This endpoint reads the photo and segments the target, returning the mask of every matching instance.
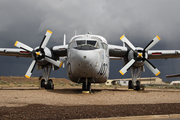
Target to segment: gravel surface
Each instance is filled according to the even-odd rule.
[[[180,90],[158,89],[148,89],[144,91],[129,91],[126,89],[99,88],[93,89],[92,94],[81,94],[81,88],[57,88],[54,90],[45,90],[43,89],[39,90],[25,89],[27,90],[21,89],[15,89],[17,90],[11,89],[0,89],[0,119],[62,119],[60,118],[67,119],[92,118],[116,117],[125,116],[153,115],[170,114],[180,114]]]

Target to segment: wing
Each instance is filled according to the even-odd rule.
[[[112,58],[113,59],[117,59],[115,58],[120,59],[122,58],[120,57],[125,57],[127,55],[128,49],[127,48],[122,46],[112,45],[108,44],[109,53],[110,59]]]
[[[0,48],[0,55],[6,56],[10,56],[23,57],[32,57],[31,53],[27,51],[22,49],[8,48]]]
[[[148,53],[148,59],[162,59],[175,58],[179,58],[180,56],[180,50],[149,50]]]
[[[23,49],[9,48],[0,48],[0,55],[6,56],[10,56],[23,57],[30,57],[30,58],[32,57],[31,53]],[[55,57],[62,57],[67,56],[67,51],[68,45],[61,45],[59,46],[55,46],[51,49],[54,54]]]
[[[109,57],[110,60],[123,60],[123,57]]]
[[[173,74],[171,75],[166,75],[166,78],[171,78],[176,77],[180,77],[180,74]]]

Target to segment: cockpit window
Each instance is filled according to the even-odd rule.
[[[95,47],[96,43],[96,41],[87,41],[87,45],[90,46]]]
[[[108,49],[106,44],[104,44],[101,40],[101,39],[94,37],[95,38],[86,39],[79,37],[74,39],[73,39],[71,43],[69,45],[70,48],[74,48],[80,50],[90,50],[99,49],[103,49],[107,50]]]
[[[97,45],[96,46],[97,41],[87,40],[77,40],[76,43],[77,43],[77,47],[85,46],[86,45],[92,47],[96,47]]]
[[[82,46],[86,44],[86,41],[84,40],[80,40],[75,42],[77,42],[77,44],[78,48],[80,46]]]

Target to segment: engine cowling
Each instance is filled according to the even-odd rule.
[[[35,48],[32,53],[32,58],[37,61],[37,64],[41,66],[43,66],[49,64],[49,62],[47,62],[44,58],[45,56],[50,58],[54,59],[52,53],[50,49],[46,47],[43,49],[42,50],[39,46]]]
[[[128,61],[131,61],[133,59],[136,61],[133,65],[133,67],[140,67],[144,65],[144,59],[145,61],[148,57],[148,56],[147,52],[143,51],[143,48],[139,47],[138,48],[137,46],[135,51],[131,50],[129,51],[128,56]]]

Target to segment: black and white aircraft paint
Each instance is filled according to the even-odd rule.
[[[8,56],[27,57],[34,59],[30,65],[30,66],[25,75],[25,77],[30,78],[34,68],[37,65],[38,70],[42,70],[43,78],[41,81],[41,87],[45,87],[47,89],[53,89],[54,87],[53,81],[49,77],[52,69],[56,71],[60,67],[66,62],[67,70],[67,74],[70,80],[77,83],[82,83],[82,91],[91,91],[91,83],[104,83],[107,81],[109,74],[109,65],[110,59],[115,59],[124,60],[124,66],[119,72],[123,75],[130,69],[132,77],[132,81],[129,81],[128,89],[133,89],[140,90],[140,81],[137,80],[138,74],[139,76],[140,71],[144,71],[144,64],[157,76],[161,73],[152,63],[150,63],[148,59],[176,58],[180,58],[180,50],[150,50],[156,43],[160,41],[160,37],[156,36],[145,48],[138,47],[134,47],[134,45],[123,35],[120,39],[124,44],[123,46],[112,45],[108,44],[106,39],[102,36],[94,35],[88,33],[84,35],[76,35],[70,40],[69,44],[66,44],[66,36],[64,36],[64,44],[62,45],[55,46],[51,48],[46,47],[47,44],[52,34],[48,29],[40,45],[36,48],[32,48],[18,41],[15,42],[15,46],[19,48],[0,48],[0,55]],[[128,47],[125,46],[126,43]]]

